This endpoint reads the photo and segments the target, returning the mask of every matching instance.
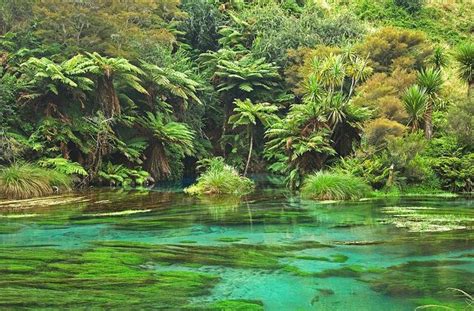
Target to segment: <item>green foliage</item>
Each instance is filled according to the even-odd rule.
[[[368,122],[364,128],[364,138],[366,142],[370,145],[377,147],[382,146],[386,144],[388,139],[392,137],[399,137],[403,135],[405,131],[405,127],[400,123],[383,118],[379,118]]]
[[[192,194],[217,195],[227,194],[236,195],[244,195],[253,191],[254,187],[254,182],[247,178],[239,175],[237,171],[232,167],[224,163],[224,159],[219,157],[200,161],[201,165],[205,170],[197,180],[197,183],[185,189],[185,192]]]
[[[114,165],[110,162],[106,163],[98,173],[99,180],[104,184],[108,184],[110,186],[141,186],[146,185],[149,180],[149,173],[145,171],[140,168],[132,169],[126,167],[121,164]]]
[[[214,51],[218,49],[218,40],[219,36],[218,31],[225,21],[225,17],[218,9],[218,8],[209,1],[205,0],[185,0],[181,2],[181,9],[187,13],[187,17],[179,27],[185,32],[184,37],[186,43],[201,52]]]
[[[48,158],[40,159],[37,163],[39,166],[52,169],[66,175],[72,175],[87,176],[88,174],[86,170],[77,162],[72,162],[67,159],[59,157],[54,158]]]
[[[217,87],[218,92],[230,92],[234,94],[247,94],[255,92],[261,92],[258,95],[262,96],[262,92],[267,92],[278,85],[277,82],[280,78],[278,71],[278,67],[270,63],[266,63],[264,58],[259,59],[255,59],[251,56],[246,56],[236,60],[229,61],[227,60],[222,60],[217,63],[217,70],[214,75],[219,79],[220,83]]]
[[[34,197],[49,195],[59,191],[69,190],[72,182],[71,178],[67,175],[58,171],[45,168],[32,164],[26,163],[16,163],[6,167],[0,168],[0,196],[11,199],[24,199]]]
[[[147,92],[150,97],[150,101],[153,105],[158,95],[164,98],[178,97],[186,104],[191,100],[199,104],[202,104],[201,100],[198,98],[197,93],[199,86],[198,82],[189,77],[189,72],[183,72],[177,71],[171,68],[163,68],[155,65],[142,62],[141,66],[145,73],[145,85],[147,85],[148,83]]]
[[[191,154],[193,148],[194,132],[187,127],[187,125],[182,123],[171,121],[162,114],[152,114],[151,112],[147,112],[145,116],[138,119],[138,122],[145,128],[151,131],[153,138],[166,145],[171,144],[179,147],[179,150],[182,155]]]
[[[357,154],[351,157],[342,158],[335,167],[334,170],[344,175],[347,175],[359,177],[366,183],[377,189],[383,188],[386,184],[390,174],[390,168],[387,164],[386,156],[379,156],[371,154],[367,155],[359,155]]]
[[[474,174],[474,153],[470,153],[460,157],[447,156],[435,159],[433,167],[434,170],[441,180],[443,188],[455,192],[470,192],[474,191],[474,182],[473,178]]]
[[[419,129],[423,120],[425,112],[427,105],[427,100],[426,91],[424,88],[420,88],[417,84],[407,89],[403,97],[404,107],[409,117],[408,124],[411,128],[413,132]]]
[[[339,12],[336,14],[327,14],[316,5],[307,5],[297,14],[272,1],[260,6],[252,6],[242,12],[241,15],[249,24],[248,28],[251,33],[255,35],[251,49],[253,53],[260,57],[264,57],[276,63],[280,66],[286,65],[288,61],[288,57],[287,52],[292,49],[297,49],[303,47],[313,47],[318,44],[335,45],[344,45],[353,42],[361,37],[365,32],[365,27],[353,15],[346,11]]]
[[[473,93],[472,92],[471,88],[473,88],[474,80],[474,44],[471,42],[463,44],[459,47],[455,57],[459,65],[459,74],[461,78],[469,84],[469,92]]]
[[[424,0],[394,0],[394,2],[397,6],[401,7],[411,14],[419,12],[422,8],[424,3]]]
[[[16,103],[16,100],[19,88],[19,82],[15,76],[9,73],[3,74],[3,70],[0,68],[0,128],[6,128],[11,124],[18,120],[18,107]]]
[[[474,11],[472,7],[462,2],[430,1],[425,5],[416,14],[412,14],[403,8],[395,4],[394,0],[359,0],[350,2],[352,9],[358,17],[369,22],[373,25],[378,26],[386,26],[388,25],[402,28],[413,29],[425,32],[435,41],[444,41],[450,44],[455,44],[469,39]],[[400,0],[407,3],[410,2],[416,3],[420,1],[416,0]]]
[[[372,34],[368,35],[363,42],[357,45],[356,49],[360,54],[369,56],[370,62],[370,66],[377,72],[390,72],[397,68],[408,70],[421,69],[427,58],[431,55],[432,51],[426,35],[422,32],[396,28],[392,27],[385,27]]]
[[[288,114],[282,119],[273,123],[266,133],[268,140],[266,147],[266,158],[274,162],[270,167],[271,170],[287,176],[287,184],[294,189],[300,186],[303,175],[322,168],[329,156],[338,154],[343,156],[349,154],[352,148],[352,142],[359,139],[361,123],[369,117],[370,113],[367,109],[355,106],[350,100],[356,85],[367,76],[368,72],[365,61],[354,55],[350,54],[345,56],[330,54],[322,59],[314,57],[312,69],[306,78],[305,91],[302,104],[292,104]],[[345,80],[350,80],[350,86],[348,90],[344,91]]]
[[[301,190],[302,195],[307,198],[322,200],[355,200],[370,195],[371,189],[362,179],[354,176],[331,172],[325,172],[323,171],[306,177]]]
[[[448,124],[448,132],[455,136],[462,145],[469,150],[474,150],[474,103],[467,100],[451,106],[446,116]]]
[[[278,107],[275,106],[268,103],[260,103],[254,104],[248,99],[243,100],[237,99],[234,103],[236,107],[234,110],[235,114],[229,118],[229,123],[233,124],[234,128],[238,126],[256,125],[258,119],[264,126],[269,126],[276,116],[275,114],[278,110]]]
[[[468,95],[472,93],[472,46],[471,42],[473,7],[460,4],[397,0],[358,0],[345,2],[265,1],[164,0],[129,2],[0,0],[0,164],[30,161],[82,178],[82,183],[142,184],[146,170],[154,180],[178,180],[184,174],[193,174],[196,160],[222,154],[227,162],[246,173],[271,171],[285,176],[290,187],[299,188],[304,176],[338,163],[337,170],[360,177],[377,188],[393,183],[405,187],[424,181],[436,188],[436,179],[448,174],[433,174],[434,160],[448,155],[460,159],[472,150],[472,101],[462,102],[464,91],[456,73],[470,86]],[[412,146],[412,135],[403,136],[405,125],[415,132],[423,126],[427,138],[435,140],[425,151]],[[455,54],[448,50],[453,45],[460,45]],[[403,141],[414,150],[403,150]],[[457,62],[449,61],[452,54]]]

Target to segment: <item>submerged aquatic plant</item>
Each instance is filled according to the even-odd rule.
[[[0,197],[3,197],[11,199],[23,199],[53,194],[55,192],[69,190],[72,182],[71,177],[58,171],[40,167],[36,165],[28,163],[15,163],[8,167],[0,168]]]
[[[301,192],[304,197],[312,199],[327,200],[352,200],[361,198],[370,195],[371,191],[371,187],[366,184],[362,179],[354,176],[339,173],[327,172],[318,172],[318,173],[310,175],[305,179]]]
[[[254,188],[254,182],[248,178],[240,175],[235,168],[224,163],[224,159],[220,157],[201,161],[201,167],[205,167],[206,171],[199,177],[197,183],[185,189],[185,192],[192,194],[221,194],[244,195],[250,193]]]

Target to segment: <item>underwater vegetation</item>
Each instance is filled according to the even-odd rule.
[[[326,172],[322,171],[308,176],[305,180],[301,189],[303,197],[312,199],[323,200],[354,200],[369,196],[372,189],[360,178],[340,173]]]
[[[401,228],[405,228],[412,232],[436,232],[472,229],[474,225],[474,211],[466,208],[450,209],[418,206],[408,207],[401,207],[395,206],[393,207],[386,207],[382,208],[382,212],[391,215],[383,221],[389,223]]]
[[[136,253],[121,253],[112,248],[99,248],[88,250],[83,252],[63,251],[47,248],[29,248],[2,247],[0,254],[2,280],[0,284],[1,297],[0,308],[85,308],[144,308],[151,305],[157,308],[161,308],[172,305],[187,305],[193,297],[207,294],[212,287],[218,280],[217,276],[200,273],[180,271],[169,271],[159,272],[151,270],[146,267],[147,256],[141,256]]]
[[[415,298],[423,304],[429,302],[425,299],[419,299],[419,297],[436,297],[436,299],[443,299],[444,303],[448,303],[447,307],[453,307],[457,310],[463,309],[468,306],[448,289],[453,288],[465,288],[470,286],[474,277],[474,273],[464,270],[455,268],[459,265],[467,264],[468,262],[460,260],[433,260],[431,261],[411,261],[398,265],[389,267],[383,271],[373,279],[368,280],[370,285],[374,290],[394,297]],[[432,298],[431,302],[436,302]]]

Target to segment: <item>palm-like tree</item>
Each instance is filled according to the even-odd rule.
[[[145,73],[144,80],[144,85],[148,93],[147,97],[148,99],[148,103],[152,108],[158,95],[165,99],[165,100],[170,97],[178,97],[186,106],[191,100],[199,104],[203,104],[197,95],[199,83],[191,78],[188,73],[177,71],[171,68],[165,68],[152,64],[142,62],[141,67]]]
[[[414,85],[407,89],[402,99],[404,104],[405,109],[409,116],[408,126],[409,125],[413,132],[420,128],[421,123],[423,120],[427,106],[428,101],[425,89],[424,89],[417,85]]]
[[[229,123],[232,124],[234,129],[239,126],[245,126],[246,128],[249,139],[249,151],[244,171],[244,175],[246,177],[253,150],[254,136],[254,128],[257,124],[257,119],[266,127],[271,123],[271,121],[276,119],[275,112],[279,110],[276,106],[268,103],[260,103],[254,104],[250,99],[240,100],[238,99],[233,102],[237,107],[233,109],[235,114],[229,118]]]
[[[219,92],[229,92],[233,91],[237,93],[247,93],[247,94],[264,90],[269,90],[273,87],[277,86],[277,82],[280,78],[278,71],[278,66],[271,63],[267,63],[264,58],[256,59],[248,55],[239,59],[231,61],[227,60],[221,60],[217,65],[217,70],[215,74],[219,79],[221,83],[217,87]]]
[[[193,143],[195,134],[186,124],[178,122],[171,121],[169,117],[161,113],[155,113],[147,112],[146,115],[138,118],[138,122],[146,131],[151,136],[150,142],[149,153],[145,164],[152,177],[158,180],[169,176],[171,172],[167,153],[171,151],[178,154],[181,157],[192,154],[194,147]]]
[[[461,46],[460,46],[455,56],[456,59],[459,64],[459,72],[460,76],[468,85],[468,99],[472,97],[474,86],[474,43],[467,43]]]
[[[269,140],[266,145],[266,157],[276,162],[270,167],[287,175],[290,187],[298,186],[302,175],[322,168],[330,155],[338,154],[343,156],[351,151],[353,141],[360,138],[362,123],[371,115],[367,109],[354,106],[351,101],[351,94],[358,83],[369,75],[371,70],[367,65],[367,61],[350,54],[337,56],[333,55],[320,59],[316,58],[313,62],[313,70],[309,75],[306,82],[303,103],[293,105],[286,117],[278,122],[274,122],[266,132],[266,136]]]
[[[93,73],[98,76],[97,87],[97,95],[99,103],[106,118],[111,118],[121,113],[121,107],[115,83],[119,83],[128,86],[141,93],[146,94],[147,92],[140,83],[141,83],[139,76],[143,74],[142,70],[123,58],[111,58],[102,56],[95,52],[93,53],[87,53],[87,54],[94,65]]]
[[[434,67],[435,69],[440,70],[448,64],[448,59],[445,52],[442,47],[441,49],[439,46],[434,49],[433,54],[429,60],[429,64],[430,62]]]
[[[88,76],[89,76],[94,67],[91,61],[81,55],[77,55],[61,63],[56,63],[46,58],[31,58],[20,66],[22,85],[24,88],[19,100],[37,105],[40,109],[44,111],[44,115],[40,115],[43,119],[36,127],[31,139],[46,142],[53,145],[53,149],[59,148],[64,158],[69,158],[69,152],[68,143],[72,142],[80,147],[80,141],[76,136],[73,131],[72,121],[69,114],[71,106],[75,105],[79,105],[84,109],[86,97],[86,93],[92,90],[94,83]],[[40,125],[50,123],[56,126],[44,127]],[[45,131],[41,130],[43,127]]]
[[[46,58],[31,58],[20,66],[22,74],[22,79],[26,88],[20,99],[45,105],[45,115],[50,116],[55,112],[62,114],[58,110],[63,103],[71,101],[71,99],[79,101],[84,106],[85,93],[92,90],[94,83],[88,76],[94,69],[94,65],[82,55],[76,55],[70,59],[58,64]]]
[[[443,83],[440,69],[429,68],[420,71],[418,75],[417,81],[420,86],[424,89],[427,97],[427,101],[426,106],[424,117],[425,129],[425,136],[427,139],[431,139],[433,135],[432,114],[433,114],[434,104]]]

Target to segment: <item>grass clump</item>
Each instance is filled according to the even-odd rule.
[[[185,192],[192,194],[207,194],[212,195],[221,194],[244,195],[250,193],[254,188],[254,182],[248,178],[240,175],[235,168],[224,163],[224,159],[220,157],[201,161],[200,167],[205,168],[205,172],[198,178],[197,183],[185,189]]]
[[[71,177],[63,173],[51,169],[45,168],[29,163],[16,163],[6,167],[0,168],[0,197],[11,199],[23,199],[48,195],[52,194],[56,192],[70,189],[72,181]]]
[[[370,195],[372,190],[370,186],[365,183],[362,179],[354,176],[339,173],[329,172],[318,172],[318,173],[310,175],[306,178],[301,191],[303,197],[312,199],[325,200],[355,200]]]

